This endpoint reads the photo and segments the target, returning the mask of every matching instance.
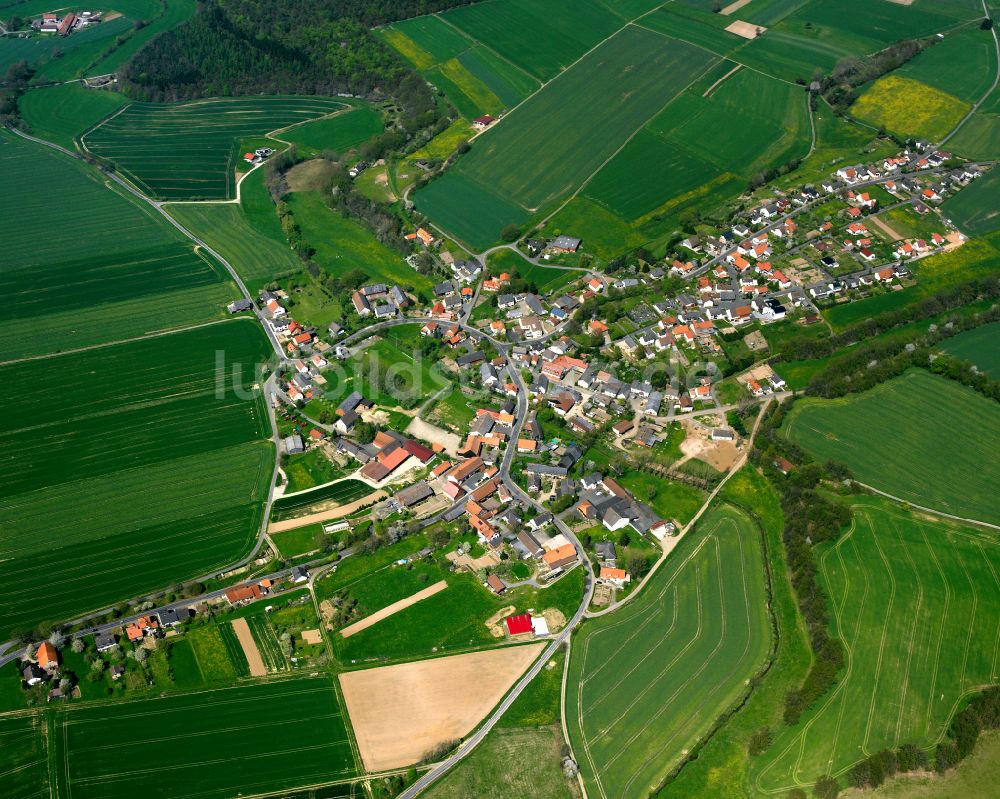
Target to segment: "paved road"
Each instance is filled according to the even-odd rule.
[[[399,795],[399,799],[412,799],[456,765],[478,745],[488,734],[563,643],[567,641],[575,628],[583,618],[592,596],[594,585],[593,567],[581,543],[567,525],[556,516],[554,523],[559,531],[575,545],[581,565],[577,567],[586,569],[584,595],[579,607],[561,632],[556,635],[531,667],[521,678],[500,704],[474,733],[468,737],[454,753],[427,772]],[[513,444],[518,438],[527,414],[527,401],[528,393],[518,369],[508,366],[508,371],[519,390],[515,424],[501,463],[500,474],[504,483],[515,497],[526,505],[541,512],[545,509],[518,486],[510,477],[510,468],[517,449]]]

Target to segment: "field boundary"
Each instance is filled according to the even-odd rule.
[[[403,599],[397,601],[342,629],[340,633],[343,638],[348,638],[409,607],[446,589],[449,585],[445,580],[441,580],[436,583]]]

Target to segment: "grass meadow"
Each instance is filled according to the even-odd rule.
[[[97,173],[74,160],[33,143],[0,132],[0,166],[8,183],[0,202],[0,216],[11,222],[4,235],[5,268],[0,273],[0,288],[7,302],[1,329],[0,362],[125,339],[220,318],[238,291],[218,265],[198,253],[151,209],[140,206],[105,185]],[[29,319],[32,335],[24,334]]]
[[[43,728],[45,724],[45,717],[41,713],[32,715],[0,716],[0,749],[3,753],[3,761],[0,765],[0,795],[22,799],[47,799],[51,796],[49,782],[48,757]]]
[[[515,274],[522,279],[532,282],[540,293],[545,294],[560,288],[584,275],[584,271],[576,270],[560,269],[532,263],[513,250],[503,249],[490,254],[488,258],[488,266]]]
[[[354,220],[344,217],[328,208],[317,192],[296,192],[287,196],[286,200],[293,211],[296,223],[300,226],[303,239],[316,250],[314,260],[330,274],[339,274],[356,268],[368,274],[373,281],[398,284],[405,289],[409,287],[419,291],[429,289],[433,282],[430,277],[418,274],[406,263],[401,255],[382,244],[369,229]]]
[[[961,517],[1000,524],[1000,504],[992,488],[1000,477],[1000,407],[968,388],[916,368],[867,392],[833,400],[805,400],[794,406],[787,423],[787,435],[819,461],[834,460],[847,464],[857,480],[907,501]]]
[[[713,509],[636,598],[619,610],[585,624],[575,638],[569,664],[567,706],[569,734],[589,795],[597,799],[643,797],[655,791],[695,741],[707,732],[718,715],[746,691],[746,683],[764,662],[770,642],[760,536],[751,520],[740,511],[726,505]]]
[[[116,92],[88,89],[83,84],[74,82],[32,90],[24,94],[19,101],[19,112],[30,128],[32,135],[51,141],[71,150],[76,149],[76,138],[82,134],[128,102],[125,96]]]
[[[938,740],[965,695],[997,680],[1000,552],[995,537],[972,529],[939,522],[907,512],[883,500],[867,497],[855,499],[853,526],[833,545],[822,548],[818,561],[820,578],[831,601],[835,632],[847,648],[847,666],[834,689],[823,696],[795,727],[781,729],[769,750],[756,761],[752,780],[759,790],[775,793],[810,783],[823,774],[843,775],[857,760],[880,750],[910,743],[928,747]]]
[[[942,211],[961,230],[967,234],[975,236],[987,234],[1000,229],[1000,169],[993,168],[986,174],[976,179],[973,183],[947,199],[942,205]]]
[[[251,368],[269,353],[267,342],[256,324],[241,320],[79,353],[59,366],[59,380],[41,402],[27,404],[17,399],[37,393],[38,372],[15,365],[0,368],[8,412],[1,440],[7,453],[2,466],[0,525],[10,533],[4,539],[5,578],[0,593],[3,632],[106,606],[126,597],[191,578],[238,558],[254,542],[275,453],[267,442],[268,422],[258,395],[244,398],[255,378]],[[218,394],[217,354],[228,364],[242,364],[242,372]]]
[[[128,794],[140,780],[146,795],[166,799],[196,796],[200,799],[221,799],[241,793],[258,795],[350,777],[358,773],[346,717],[330,677],[287,679],[115,704],[76,706],[57,715],[64,759],[58,772],[61,791],[80,799],[94,799]]]
[[[367,105],[361,105],[322,119],[302,124],[281,133],[276,137],[295,146],[299,154],[304,155],[320,154],[329,151],[341,154],[382,132],[384,125],[382,115],[379,111]]]
[[[133,103],[83,136],[81,141],[91,153],[112,160],[121,172],[147,194],[162,199],[223,199],[233,195],[235,168],[243,154],[236,151],[240,140],[326,115],[344,107],[344,103],[331,98],[307,97],[251,97],[202,100],[175,104]]]
[[[994,322],[962,333],[946,341],[942,348],[951,355],[971,361],[981,370],[993,379],[1000,379],[1000,322]]]

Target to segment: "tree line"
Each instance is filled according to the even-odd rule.
[[[778,490],[785,522],[783,536],[787,566],[801,612],[806,624],[814,661],[801,686],[788,692],[784,700],[783,719],[789,725],[797,724],[801,715],[835,684],[838,672],[844,663],[844,650],[840,640],[831,636],[826,597],[818,580],[814,551],[816,544],[837,539],[850,522],[850,510],[844,503],[819,493],[816,489],[823,478],[841,480],[850,476],[845,467],[832,463],[821,466],[781,434],[780,427],[793,402],[785,402],[769,408],[762,420],[750,459],[762,469]],[[796,464],[786,476],[773,465],[779,457]]]
[[[813,375],[806,390],[809,395],[827,398],[833,398],[864,391],[895,377],[912,367],[923,368],[971,388],[989,399],[1000,402],[1000,381],[991,378],[969,361],[940,351],[940,345],[948,339],[966,331],[1000,320],[1000,305],[994,305],[987,310],[966,316],[955,316],[939,324],[931,324],[926,332],[915,331],[886,340],[874,340],[859,344]]]

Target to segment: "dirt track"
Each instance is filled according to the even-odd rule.
[[[232,625],[249,664],[250,675],[254,677],[265,676],[267,672],[255,641],[245,618],[239,618],[232,621]]]
[[[347,626],[341,630],[342,637],[347,638],[389,617],[402,610],[447,588],[447,581],[442,580],[410,596],[389,605],[359,621]]]
[[[466,736],[486,716],[542,651],[544,644],[537,644],[503,648],[340,674],[339,679],[365,769],[375,771],[407,766],[420,760],[433,748]]]

